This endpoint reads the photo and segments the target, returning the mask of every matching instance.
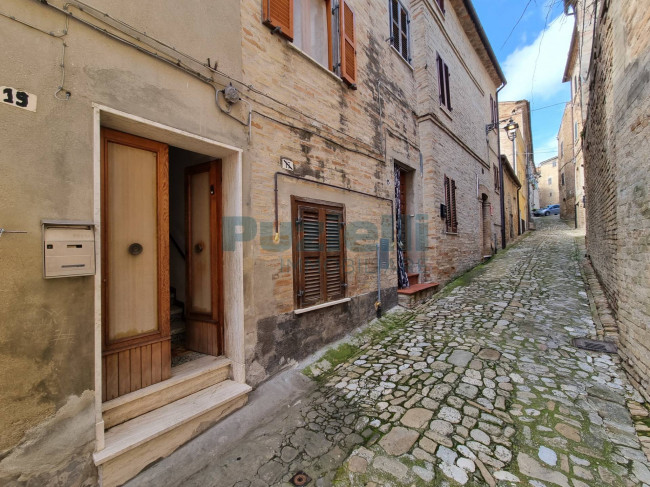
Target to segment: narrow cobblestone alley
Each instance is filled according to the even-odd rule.
[[[616,356],[579,350],[570,343],[573,337],[596,337],[596,333],[581,272],[582,245],[580,235],[553,216],[537,220],[538,230],[454,284],[413,313],[400,313],[403,326],[393,326],[383,337],[363,344],[353,358],[329,370],[322,360],[310,369],[320,375],[302,399],[268,417],[238,441],[216,447],[209,446],[217,426],[137,477],[129,485],[238,486],[286,485],[295,473],[303,472],[312,479],[308,485],[398,486],[425,485],[455,486],[514,485],[578,487],[591,486],[650,486],[649,463],[641,448],[626,402],[643,400],[627,383]]]

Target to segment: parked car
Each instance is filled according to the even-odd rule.
[[[534,216],[540,216],[559,215],[560,211],[560,207],[558,203],[554,205],[549,205],[546,207],[534,210],[533,213]]]

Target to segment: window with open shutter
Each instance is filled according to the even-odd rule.
[[[345,0],[341,0],[339,5],[340,11],[341,60],[341,78],[350,85],[356,85],[357,75],[356,50],[356,45],[354,23],[354,13],[348,4]]]
[[[438,54],[437,56],[437,70],[439,85],[439,98],[441,106],[446,106],[448,110],[452,111],[450,96],[450,74],[448,66]]]
[[[391,33],[390,41],[393,46],[407,62],[411,63],[411,59],[409,37],[410,22],[408,12],[399,0],[389,0],[389,6]]]
[[[445,203],[446,207],[446,232],[451,233],[457,233],[458,229],[457,211],[456,204],[456,185],[455,180],[449,178],[445,175],[444,180]]]
[[[294,262],[294,281],[296,293],[296,303],[298,308],[308,307],[345,297],[344,222],[344,207],[339,204],[292,198],[292,211],[295,219],[294,224],[293,256]]]
[[[293,0],[262,0],[263,4],[263,13],[264,23],[275,29],[279,29],[279,33],[290,40],[293,40],[293,25],[294,21],[293,16]]]

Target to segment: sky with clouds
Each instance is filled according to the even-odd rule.
[[[473,0],[473,3],[508,82],[499,95],[500,101],[526,99],[531,102],[533,140],[536,164],[557,154],[557,142],[556,138],[564,107],[570,96],[569,83],[562,83],[573,27],[574,19],[563,14],[563,0]]]

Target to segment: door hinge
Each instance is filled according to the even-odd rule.
[[[303,219],[301,218],[297,218],[295,222],[296,225],[299,225],[303,223]]]
[[[305,291],[302,290],[298,291],[297,296],[297,297],[302,298],[304,296],[304,292]]]
[[[343,221],[341,222],[340,223],[341,227],[345,227],[346,223]]]

